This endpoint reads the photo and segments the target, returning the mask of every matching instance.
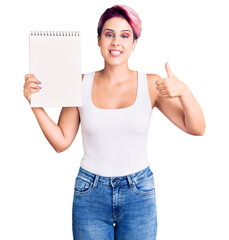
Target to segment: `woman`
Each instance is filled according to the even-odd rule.
[[[147,137],[152,109],[156,107],[177,126],[187,133],[194,135],[203,135],[205,128],[204,116],[199,105],[186,84],[177,79],[166,62],[165,66],[168,77],[163,80],[159,75],[130,70],[128,66],[128,60],[141,34],[141,20],[135,11],[127,6],[116,5],[103,12],[98,25],[98,41],[105,64],[104,69],[82,75],[83,93],[83,107],[63,107],[57,125],[51,120],[43,108],[32,108],[42,130],[47,139],[57,152],[62,152],[70,146],[77,134],[80,122],[83,138],[84,153],[75,182],[72,216],[73,237],[78,240],[127,239],[136,239],[152,240],[156,239],[157,229],[157,217],[155,187],[153,174],[147,156]],[[30,94],[39,91],[39,82],[33,74],[25,74],[24,95],[30,103]]]

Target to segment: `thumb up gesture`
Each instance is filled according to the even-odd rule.
[[[166,97],[167,98],[171,98],[180,97],[184,94],[187,89],[187,85],[185,84],[176,77],[173,73],[168,63],[169,62],[166,62],[165,67],[167,74],[167,78],[163,78],[155,81],[156,87],[156,88],[162,96]]]

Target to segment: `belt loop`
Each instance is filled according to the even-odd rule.
[[[96,175],[96,176],[93,183],[93,188],[97,188],[99,177],[99,175]]]
[[[130,175],[127,175],[127,177],[130,189],[133,188],[134,183],[131,178]]]

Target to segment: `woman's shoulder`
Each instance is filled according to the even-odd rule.
[[[153,88],[155,85],[156,80],[161,79],[161,78],[158,74],[146,73],[147,80],[148,84],[149,87]]]
[[[155,104],[155,103],[157,99],[159,93],[156,88],[156,83],[155,83],[158,79],[162,79],[161,78],[158,74],[146,73],[148,86],[149,94],[151,99],[151,103],[154,108]]]
[[[158,80],[163,78],[157,74],[147,73],[146,74],[148,85],[149,87],[154,88],[156,84],[154,83]]]
[[[146,73],[147,79],[151,81],[156,81],[157,79],[161,79],[161,78],[158,74]]]

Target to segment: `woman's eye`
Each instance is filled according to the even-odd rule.
[[[122,35],[123,38],[128,38],[128,36],[126,35]]]
[[[114,35],[110,33],[109,33],[105,35],[109,37],[112,36]]]
[[[108,34],[105,34],[105,36],[110,37],[114,37],[114,34],[110,33],[106,33]],[[125,35],[121,35],[121,38],[128,38],[130,36],[123,34]]]

